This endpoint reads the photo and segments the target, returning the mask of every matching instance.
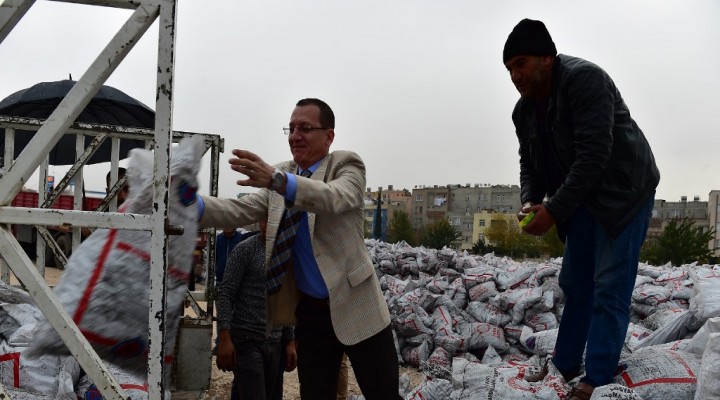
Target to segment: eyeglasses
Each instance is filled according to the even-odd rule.
[[[319,127],[314,127],[307,125],[303,125],[301,126],[292,126],[283,128],[283,131],[285,135],[289,135],[292,133],[296,132],[300,132],[304,134],[307,134],[313,131],[318,130],[324,130],[329,128]]]

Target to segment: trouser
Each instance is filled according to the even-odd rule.
[[[611,238],[597,220],[583,207],[579,208],[568,222],[564,256],[559,281],[565,297],[565,304],[560,324],[553,363],[565,377],[579,376],[585,352],[585,376],[581,379],[595,387],[611,383],[618,364],[629,322],[631,298],[637,274],[640,248],[645,238],[652,212],[654,197],[653,193],[617,238]]]
[[[307,400],[335,400],[337,395],[338,377],[343,354],[347,354],[358,384],[363,395],[368,400],[399,400],[399,369],[392,331],[390,325],[371,337],[353,345],[343,345],[335,335],[330,317],[330,311],[327,300],[318,300],[303,296],[296,309],[297,326],[295,332],[297,342],[298,370],[301,398]]]
[[[273,400],[282,400],[284,387],[283,377],[285,370],[285,366],[287,359],[287,354],[286,347],[289,340],[284,338],[281,340],[281,352],[278,373],[277,383],[275,389],[274,388]],[[337,400],[345,400],[348,395],[348,384],[349,374],[348,367],[349,369],[347,355],[343,355],[338,377],[337,394]],[[236,400],[238,397],[231,397],[231,400]]]
[[[233,385],[234,391],[240,400],[271,400],[277,383],[280,354],[280,339],[249,337],[235,332],[231,332],[232,339],[236,355],[236,366],[233,372],[234,376]]]
[[[287,360],[287,352],[286,348],[289,341],[289,339],[283,338],[280,345],[280,354],[278,366],[278,376],[276,380],[276,386],[275,386],[272,399],[275,400],[282,400],[283,396],[284,386],[284,377],[283,377]]]

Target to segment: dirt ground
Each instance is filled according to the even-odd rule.
[[[207,394],[207,398],[221,400],[229,399],[231,390],[233,377],[232,372],[224,372],[218,369],[215,360],[213,356],[212,361],[211,385]],[[283,374],[283,400],[300,400],[299,382],[296,370]],[[399,375],[407,374],[410,379],[410,388],[414,388],[422,382],[424,374],[413,367],[400,366]],[[348,378],[348,395],[360,395],[361,393],[353,372],[349,367]]]
[[[212,399],[214,395],[219,400],[229,399],[232,383],[232,372],[223,372],[217,369],[213,359],[213,365],[211,386],[208,392],[208,398]],[[284,374],[283,391],[283,400],[300,400],[298,377],[296,371]],[[410,388],[414,388],[422,382],[423,374],[414,368],[401,366],[400,369],[400,375],[407,373],[410,378]],[[348,383],[348,395],[360,395],[361,393],[354,376],[352,369],[350,369]]]

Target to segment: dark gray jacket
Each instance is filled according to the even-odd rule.
[[[555,217],[559,231],[563,232],[563,225],[573,214],[579,206],[585,206],[612,237],[616,237],[632,218],[659,183],[660,175],[649,145],[643,133],[633,119],[619,91],[607,73],[595,64],[579,58],[558,54],[553,68],[552,91],[547,113],[547,131],[552,153],[548,158],[556,161],[566,180],[557,188],[551,188],[545,170],[543,148],[536,128],[535,105],[533,100],[520,99],[513,112],[513,120],[519,141],[521,196],[522,203],[530,201],[538,205],[547,194],[546,208]]]

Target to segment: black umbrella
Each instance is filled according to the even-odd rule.
[[[154,129],[154,111],[137,100],[117,89],[103,85],[75,121],[78,122],[104,124]],[[0,102],[0,115],[44,119],[48,118],[76,82],[72,80],[62,80],[54,82],[42,82],[12,94]],[[49,165],[69,165],[75,163],[75,135],[64,135],[49,154]],[[86,163],[90,164],[111,161],[111,142],[106,140]],[[144,147],[144,140],[120,139],[120,159],[126,158],[130,149]],[[34,132],[17,131],[15,137],[15,156],[16,158],[29,142]],[[0,135],[0,149],[4,149],[4,135]],[[86,148],[92,141],[93,137],[85,137]]]

